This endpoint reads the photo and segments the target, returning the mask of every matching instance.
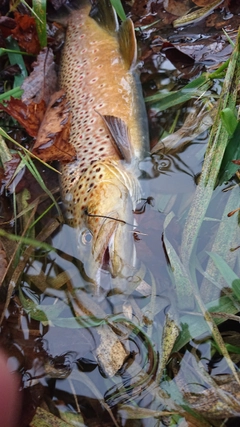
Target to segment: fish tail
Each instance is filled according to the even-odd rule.
[[[111,33],[116,33],[114,32],[118,31],[119,26],[116,12],[112,5],[110,0],[98,0],[98,1],[94,3],[90,11],[89,16],[95,20],[100,26],[104,28]]]
[[[112,5],[110,0],[98,0],[92,7],[90,11],[89,16],[95,20],[101,27],[118,38],[119,48],[122,56],[128,68],[132,68],[136,65],[137,53],[137,47],[134,26],[132,20],[129,18],[122,22],[120,28],[119,25],[116,12]]]

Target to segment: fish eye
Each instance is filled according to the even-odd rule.
[[[91,243],[92,239],[92,233],[87,229],[86,229],[81,233],[80,238],[80,240],[83,245],[89,245],[87,244]]]

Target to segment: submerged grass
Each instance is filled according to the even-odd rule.
[[[236,382],[240,384],[239,377],[229,352],[234,352],[234,348],[225,343],[219,331],[217,326],[228,319],[239,321],[239,317],[234,315],[239,312],[239,280],[233,269],[239,254],[233,254],[229,249],[236,244],[238,224],[236,219],[231,222],[227,215],[236,206],[239,195],[237,187],[227,198],[226,205],[221,218],[208,218],[207,212],[216,192],[216,187],[219,182],[219,171],[225,171],[224,179],[230,179],[237,169],[238,165],[229,166],[233,157],[240,157],[238,146],[239,132],[239,123],[236,112],[236,107],[240,76],[240,29],[231,58],[212,74],[205,73],[175,93],[165,94],[159,93],[145,99],[159,112],[197,96],[200,90],[209,89],[213,80],[224,77],[224,81],[208,143],[201,174],[190,208],[184,221],[184,225],[180,253],[176,250],[167,236],[171,229],[171,222],[174,216],[173,211],[165,218],[163,240],[170,266],[170,277],[176,291],[177,299],[177,309],[194,313],[180,315],[179,319],[175,318],[175,326],[181,330],[175,343],[173,351],[178,352],[191,341],[202,335],[213,338],[220,354],[224,356]],[[198,243],[200,229],[210,220],[219,222],[211,247],[211,253],[203,250],[199,253]],[[204,278],[201,287],[199,281],[199,271]],[[224,153],[227,153],[227,160],[223,161]],[[236,355],[240,349],[235,348]],[[170,328],[167,340],[171,335]],[[223,296],[218,298],[221,291]],[[157,147],[162,147],[158,142]],[[228,289],[224,289],[227,283]],[[162,149],[164,154],[164,145]]]
[[[219,172],[222,162],[223,156],[229,141],[229,134],[221,118],[221,113],[227,109],[233,111],[236,105],[239,77],[240,79],[240,32],[239,30],[237,41],[229,62],[220,97],[218,104],[218,110],[213,123],[202,169],[201,177],[195,192],[185,223],[181,245],[180,258],[175,252],[165,236],[164,241],[172,269],[179,303],[181,309],[181,301],[187,307],[194,307],[193,299],[199,308],[199,315],[203,317],[204,321],[197,319],[198,326],[193,333],[191,320],[187,320],[188,341],[192,335],[196,336],[196,331],[200,332],[199,326],[204,324],[205,332],[208,328],[225,358],[238,383],[239,379],[233,363],[222,338],[217,328],[216,323],[204,301],[208,301],[216,295],[213,291],[211,286],[209,293],[209,298],[206,293],[208,291],[203,286],[200,292],[197,280],[197,243],[199,236],[199,232],[206,218],[206,214],[215,189]],[[230,248],[236,232],[235,227],[236,223],[230,222],[225,209],[223,219],[215,238],[212,248],[213,252],[221,253],[223,258],[228,258]],[[205,276],[210,276],[215,286],[218,286],[219,280],[219,275],[214,271],[210,261],[207,266]],[[234,304],[229,300],[231,313],[236,313],[239,307]],[[187,342],[183,338],[184,335],[180,334],[175,350],[180,348],[179,342]],[[183,315],[180,322],[186,326],[186,320]],[[220,304],[218,311],[221,312],[226,308]],[[235,197],[231,196],[231,207],[233,206]]]
[[[198,234],[214,191],[216,184],[224,153],[226,149],[229,139],[228,133],[221,120],[221,112],[226,108],[234,109],[236,105],[238,86],[240,75],[240,32],[239,30],[236,45],[230,59],[218,105],[218,109],[211,131],[201,175],[200,181],[196,189],[195,196],[186,220],[185,227],[183,231],[183,239],[181,247],[181,258],[185,266],[191,265],[191,257],[193,256]]]
[[[212,73],[203,73],[198,77],[189,83],[179,90],[168,93],[163,93],[159,92],[151,96],[145,98],[145,103],[150,103],[160,112],[184,103],[192,99],[208,97],[208,91],[211,87],[215,79],[220,79],[225,76],[225,72],[229,64],[229,60],[226,60],[217,70]]]

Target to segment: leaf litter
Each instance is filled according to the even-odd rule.
[[[222,425],[222,419],[239,415],[238,400],[239,378],[231,362],[233,347],[225,348],[215,324],[226,323],[224,315],[237,316],[239,310],[237,286],[227,278],[233,276],[237,255],[231,265],[226,257],[230,242],[220,251],[223,234],[220,230],[211,236],[211,257],[216,266],[214,275],[205,247],[201,249],[195,262],[195,248],[186,244],[190,219],[185,223],[185,216],[189,209],[189,200],[177,214],[178,226],[169,237],[169,226],[174,204],[172,193],[160,198],[156,193],[155,202],[141,217],[142,224],[149,221],[150,229],[159,231],[160,243],[162,229],[168,265],[167,270],[162,262],[161,287],[150,271],[158,271],[159,261],[154,247],[143,233],[138,234],[137,249],[144,263],[144,251],[149,251],[149,259],[158,261],[139,271],[139,281],[131,291],[134,304],[130,302],[129,321],[122,315],[112,319],[107,302],[102,303],[102,312],[87,298],[80,305],[86,312],[79,312],[79,302],[83,297],[81,285],[76,300],[72,287],[79,287],[81,266],[76,267],[77,261],[62,249],[55,249],[55,254],[51,256],[50,246],[41,245],[42,240],[54,241],[54,231],[61,226],[57,219],[50,218],[43,196],[38,199],[32,190],[25,206],[15,194],[16,182],[11,190],[17,209],[13,216],[20,227],[19,210],[23,212],[24,225],[14,243],[14,252],[8,265],[4,245],[2,251],[4,288],[7,293],[2,318],[2,338],[7,327],[13,327],[15,339],[14,352],[10,351],[9,356],[16,355],[17,335],[25,332],[9,322],[17,315],[25,318],[30,335],[29,348],[33,348],[37,336],[39,358],[36,366],[36,348],[29,357],[28,366],[20,358],[26,377],[22,378],[24,389],[29,388],[31,403],[38,396],[31,410],[24,405],[21,425],[39,425],[42,416],[49,424],[51,411],[43,397],[42,383],[29,387],[28,373],[33,365],[42,379],[48,372],[49,378],[61,378],[61,371],[71,391],[70,404],[76,407],[77,413],[74,421],[67,409],[67,403],[58,405],[61,416],[51,420],[61,425],[89,425],[92,415],[99,425],[124,425],[125,419],[147,418],[150,425],[172,421],[172,425],[180,425],[183,420],[189,425],[201,426]],[[154,121],[158,122],[154,162],[146,160],[146,170],[156,178],[170,172],[168,166],[162,164],[167,160],[182,170],[183,164],[175,162],[179,153],[184,153],[193,139],[198,138],[211,127],[217,110],[205,101],[214,104],[220,93],[213,87],[219,79],[224,78],[228,63],[219,71],[219,64],[227,60],[231,52],[225,36],[221,35],[221,44],[217,45],[212,34],[208,34],[208,28],[214,29],[216,38],[218,29],[225,25],[235,40],[234,31],[238,25],[237,6],[230,2],[168,2],[150,2],[146,0],[124,4],[126,13],[131,12],[136,26],[150,26],[138,34],[142,55],[142,77],[145,93],[154,98],[148,100],[150,126],[154,129]],[[8,91],[2,101],[2,110],[11,114],[35,141],[29,138],[27,144],[31,152],[44,160],[68,160],[69,147],[58,146],[61,140],[67,140],[70,117],[64,94],[56,92],[55,66],[51,49],[41,51],[34,18],[29,17],[26,6],[21,10],[26,15],[3,19],[0,23],[2,41],[11,34],[28,53],[40,53],[35,64],[24,58],[27,68],[34,69],[21,87],[24,91],[21,101],[13,98],[6,102]],[[66,352],[58,366],[57,361],[62,349],[62,342],[49,344],[48,333],[54,323],[61,330],[68,320],[69,327],[64,329],[67,335],[76,330],[76,320],[84,321],[88,324],[83,329],[91,333],[91,328],[98,330],[99,325],[110,325],[115,337],[131,344],[119,375],[107,386],[101,374],[96,375],[97,387],[91,382],[86,374],[76,369],[80,362]],[[199,273],[212,282],[214,288],[218,284],[225,293],[217,302],[211,301],[211,294],[204,303],[195,286],[196,277]],[[225,364],[222,369],[224,380],[209,374],[204,364],[204,350],[209,361],[209,354],[220,355]],[[14,146],[8,140],[11,157],[5,164],[3,183],[6,193],[14,175],[14,159],[22,157],[12,152]],[[177,101],[184,112],[184,102],[190,102],[194,105],[192,117],[192,107],[185,109],[185,119],[180,113],[180,120],[176,120],[177,130],[168,132],[168,125],[175,113],[170,110]],[[167,58],[175,69],[169,79],[172,87],[160,86],[161,66]],[[206,41],[199,46],[191,28],[184,30],[193,18],[201,33],[207,33]],[[87,366],[98,366],[87,350],[80,361],[87,371]],[[184,288],[188,286],[193,298],[193,307],[184,307]],[[206,350],[198,344],[203,357],[199,360],[194,350],[198,337],[202,335]],[[178,362],[178,371],[167,362],[176,359],[171,350],[181,352],[182,361]],[[22,289],[28,291],[28,298],[19,298],[21,291],[12,296],[13,291],[21,279]],[[69,402],[69,394],[56,388],[55,392],[60,402]],[[78,389],[84,385],[93,391],[93,398],[79,395]],[[99,337],[94,333],[90,352],[99,351]],[[170,214],[164,223],[159,221],[159,207],[164,205],[164,215]],[[178,17],[185,17],[180,30],[173,30]],[[202,61],[207,51],[214,55],[215,62]],[[198,74],[207,67],[207,72],[217,71],[214,78],[202,73],[198,82]],[[146,292],[144,301],[141,289],[147,286],[156,290],[150,295]],[[52,6],[57,9],[65,2],[53,0]],[[148,410],[147,401],[151,395],[155,403]],[[194,4],[198,7],[195,17],[189,15]],[[45,226],[41,232],[37,226],[43,223],[37,217],[44,218]],[[204,214],[200,227],[204,227],[209,218]],[[215,335],[215,344],[209,334],[209,324]],[[54,360],[57,367],[49,370],[49,363]],[[137,315],[139,304],[144,313],[143,317]],[[20,345],[25,353],[26,343],[22,338]],[[198,390],[189,387],[190,382],[198,384]],[[190,270],[186,257],[193,258]],[[195,129],[190,128],[193,120],[198,121]],[[32,240],[30,229],[34,230],[36,242]],[[44,348],[43,336],[51,347]],[[141,321],[139,326],[133,320],[135,315]],[[213,125],[214,130],[222,125],[217,121]],[[31,43],[27,46],[25,37],[31,37]],[[201,127],[201,118],[206,119],[205,127]],[[73,313],[66,308],[71,301]],[[6,308],[12,314],[4,318]],[[172,311],[164,318],[170,304]],[[158,321],[158,331],[151,325]],[[145,344],[147,352],[138,351]],[[195,314],[201,321],[192,322]],[[116,298],[113,294],[110,300],[113,305]],[[197,301],[197,312],[191,313]],[[164,114],[169,115],[169,120],[164,122]],[[25,313],[18,312],[20,307],[24,307]],[[48,309],[53,302],[55,311]],[[233,194],[231,209],[234,205],[235,196]],[[166,97],[166,89],[173,92]],[[7,233],[2,233],[2,239],[7,238]],[[194,369],[187,374],[190,364]],[[49,135],[54,128],[55,137]],[[227,221],[224,232],[228,234]],[[67,269],[74,272],[65,275]],[[222,274],[226,282],[219,280]],[[29,294],[30,283],[34,287]],[[29,295],[32,302],[29,310]],[[180,52],[176,60],[176,49]],[[140,304],[138,292],[143,300]],[[13,120],[10,126],[17,126]],[[173,282],[176,286],[174,297]],[[77,354],[82,354],[78,346]],[[187,48],[191,45],[191,54]],[[192,37],[193,43],[187,41]]]

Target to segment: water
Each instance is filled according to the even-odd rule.
[[[239,309],[236,294],[233,301],[228,299],[232,280],[239,275],[239,253],[229,251],[238,245],[238,215],[228,218],[227,213],[239,206],[239,189],[237,185],[231,192],[223,192],[225,185],[215,190],[197,238],[197,242],[189,263],[183,267],[185,234],[191,207],[194,202],[208,138],[207,130],[186,144],[182,144],[173,150],[162,151],[144,160],[139,166],[142,172],[141,184],[145,200],[140,201],[136,215],[135,244],[139,266],[134,278],[128,282],[124,290],[106,271],[101,273],[101,287],[96,293],[84,273],[84,269],[75,246],[74,230],[64,224],[59,226],[48,241],[56,250],[49,252],[40,249],[28,261],[21,280],[22,294],[16,290],[9,306],[1,331],[1,343],[7,349],[13,368],[21,373],[24,402],[22,425],[28,425],[40,403],[44,400],[46,408],[57,415],[66,416],[71,425],[88,426],[159,426],[168,425],[169,420],[157,411],[174,410],[183,417],[187,417],[180,406],[187,403],[201,413],[191,400],[187,400],[186,393],[199,393],[199,402],[207,408],[208,397],[205,401],[203,391],[211,388],[212,384],[209,375],[232,374],[231,368],[214,342],[195,296],[187,291],[189,284],[186,278],[190,278],[190,284],[196,282],[203,302],[208,309],[212,304],[214,312],[224,311],[236,316]],[[148,96],[160,89],[164,92],[185,84],[186,75],[177,72],[172,64],[157,52],[143,62],[142,73],[144,91]],[[160,113],[154,105],[149,105],[149,121],[152,144],[156,143],[171,126],[180,107]],[[106,367],[98,355],[99,346],[104,343],[104,351],[108,356],[114,346],[114,338],[125,350],[124,362],[114,376],[109,376]],[[231,351],[232,360],[238,367],[239,326],[233,318],[220,325],[221,334],[228,333],[227,344],[237,347]],[[166,34],[171,42],[188,39],[190,45],[199,39],[201,43],[212,38],[199,34],[201,29],[172,31],[167,27]],[[223,257],[230,269],[223,280],[223,275],[209,257],[209,251]],[[209,59],[205,57],[205,63],[212,65],[229,56],[229,46]],[[183,107],[177,123],[177,128],[181,127],[193,104],[189,102],[189,108]],[[181,419],[177,415],[171,419],[171,425],[180,425]],[[142,40],[142,49],[149,43],[150,34]],[[212,87],[211,97],[219,93],[219,86]],[[174,335],[182,329],[172,351]],[[163,336],[168,331],[169,349]],[[238,390],[232,376],[228,382]],[[47,223],[47,217],[41,223],[39,230]],[[221,425],[221,421],[214,420],[214,425]],[[206,45],[194,51],[206,50]],[[222,418],[228,417],[224,411]],[[216,412],[210,418],[215,419]]]
[[[139,233],[136,241],[137,257],[145,271],[141,276],[143,289],[121,294],[115,293],[109,275],[105,272],[105,285],[98,295],[93,295],[91,285],[81,276],[82,268],[78,261],[76,248],[70,243],[74,242],[73,230],[68,225],[62,225],[52,237],[51,244],[57,251],[36,258],[25,270],[23,288],[26,292],[25,296],[38,303],[38,308],[46,313],[46,324],[36,321],[41,318],[37,314],[34,321],[24,313],[21,314],[21,327],[25,342],[21,341],[23,353],[27,342],[32,351],[29,367],[21,365],[24,370],[23,387],[30,390],[38,385],[44,395],[49,393],[56,408],[64,412],[82,413],[84,425],[91,425],[91,417],[99,424],[113,425],[112,416],[119,425],[128,425],[129,413],[122,409],[120,405],[131,404],[132,399],[140,407],[158,411],[165,409],[163,397],[156,397],[152,380],[156,374],[162,349],[162,337],[165,318],[167,313],[177,321],[184,316],[196,317],[196,303],[183,305],[178,296],[169,268],[165,245],[167,237],[177,252],[180,248],[182,237],[182,228],[196,189],[196,177],[201,168],[203,150],[206,139],[206,133],[204,138],[196,140],[176,155],[158,155],[141,163],[141,170],[145,172],[142,186],[147,197],[151,197],[149,203],[143,201],[138,207],[145,211],[135,216],[138,224],[136,228]],[[77,312],[76,303],[84,295],[84,304],[95,316],[103,319],[114,314],[116,315],[115,327],[120,328],[117,333],[128,350],[126,361],[118,373],[112,378],[108,378],[96,359],[96,352],[101,340],[96,325],[85,327],[74,320],[74,315],[83,315]],[[217,220],[205,223],[198,244],[198,252],[202,255],[215,235],[214,224],[220,219],[229,195],[218,190],[207,214]],[[211,358],[211,337],[206,327],[201,334],[203,342],[198,344],[190,339],[188,348],[196,348],[207,371]],[[146,335],[150,337],[152,349],[147,346],[145,338],[138,330],[131,332],[127,325],[116,319],[125,316],[140,327]],[[225,360],[221,358],[213,363],[212,374],[230,373]],[[150,418],[140,421],[141,426],[165,425]],[[40,270],[42,274],[44,293],[42,294],[36,285]],[[165,221],[170,212],[174,215],[170,225],[166,228]],[[153,359],[152,351],[156,352],[157,366],[152,369]],[[69,295],[78,289],[75,302]],[[198,282],[202,283],[202,272],[198,271]],[[172,399],[182,404],[182,396]],[[163,387],[169,392],[168,383],[163,382]],[[140,381],[144,371],[146,375],[145,381]],[[204,267],[207,261],[200,258]],[[64,271],[67,277],[60,279]],[[201,386],[194,391],[202,392]],[[136,382],[136,386],[132,389],[131,384]],[[33,400],[34,393],[30,391],[30,395]],[[190,363],[186,352],[185,359]],[[30,285],[33,291],[28,290]],[[183,371],[186,376],[184,364]]]

